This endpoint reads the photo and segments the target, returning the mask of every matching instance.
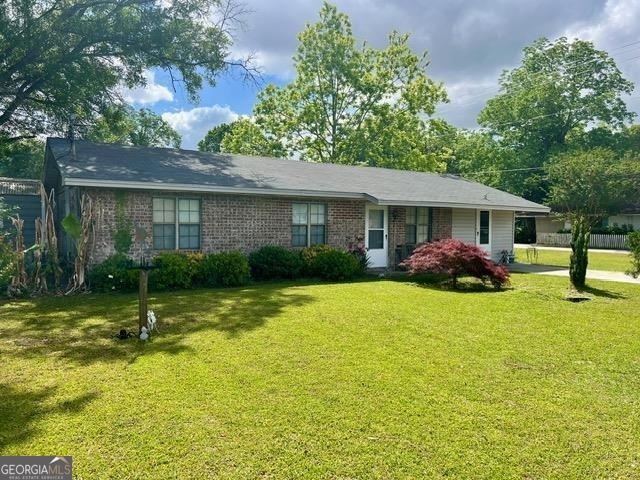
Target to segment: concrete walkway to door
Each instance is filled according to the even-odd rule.
[[[506,266],[511,272],[531,273],[569,277],[569,268],[560,268],[556,266],[548,266],[537,264],[532,264],[514,263]],[[588,269],[586,277],[589,279],[611,281],[640,284],[640,278],[635,279],[631,276],[621,272],[616,272]],[[607,250],[589,249],[589,252],[603,252],[629,255],[629,251],[617,250]],[[565,251],[569,252],[570,248],[554,247],[534,246],[538,250],[544,250],[544,249]],[[516,244],[515,247],[526,249],[532,246],[525,244]]]

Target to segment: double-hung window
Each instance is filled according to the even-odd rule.
[[[201,228],[200,215],[200,199],[160,197],[153,199],[153,248],[159,250],[195,250],[200,249],[200,232]]]
[[[292,246],[297,247],[304,247],[317,244],[322,244],[326,243],[326,205],[317,203],[294,203],[292,210],[293,214],[292,219]]]
[[[426,242],[430,240],[429,215],[429,211],[428,207],[408,207],[406,213],[406,226],[405,230],[406,234],[405,243],[415,245]]]

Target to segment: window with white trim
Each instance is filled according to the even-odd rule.
[[[428,207],[407,207],[405,233],[406,231],[405,243],[415,245],[426,242],[430,240],[429,229],[429,211]]]
[[[292,246],[297,247],[305,247],[307,246],[326,243],[326,205],[317,203],[294,203],[292,207]]]
[[[200,200],[191,198],[153,197],[153,248],[157,250],[195,250],[200,249]]]

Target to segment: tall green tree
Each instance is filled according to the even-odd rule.
[[[5,0],[0,3],[0,142],[6,142],[27,136],[60,132],[72,114],[81,119],[90,118],[117,97],[117,86],[124,84],[130,87],[145,84],[145,69],[161,69],[169,73],[174,85],[181,85],[193,101],[198,100],[198,92],[204,82],[215,84],[216,75],[234,63],[228,59],[231,42],[229,23],[242,11],[227,0],[198,0],[178,1],[144,0]]]
[[[561,38],[553,42],[543,37],[524,49],[522,64],[513,70],[503,72],[499,80],[501,91],[499,95],[488,101],[478,118],[478,123],[499,140],[501,144],[515,152],[516,163],[509,165],[511,171],[505,173],[502,188],[535,201],[542,201],[548,188],[542,168],[551,155],[564,151],[568,135],[573,131],[583,131],[594,125],[603,125],[616,130],[635,116],[627,108],[621,96],[633,91],[633,84],[625,79],[613,60],[606,52],[596,49],[592,43],[580,40],[571,41]]]
[[[231,130],[231,124],[223,123],[209,130],[203,139],[199,141],[197,146],[199,151],[218,153],[221,151],[221,143],[226,134]]]
[[[35,139],[22,139],[12,142],[4,144],[0,141],[0,176],[16,178],[35,179],[40,179],[42,175],[43,162],[45,146],[43,140]]]
[[[627,200],[629,195],[636,190],[637,180],[640,173],[639,162],[622,160],[612,149],[597,148],[586,151],[575,151],[559,154],[551,158],[545,168],[551,184],[547,202],[554,210],[564,215],[571,223],[570,279],[573,286],[580,289],[585,286],[586,274],[588,263],[588,247],[591,230],[605,215],[616,213]]]
[[[165,121],[160,116],[148,109],[136,110],[127,105],[114,105],[107,106],[103,113],[88,130],[84,137],[89,141],[151,147],[166,147],[179,148],[181,144],[181,136]]]
[[[507,190],[510,177],[503,175],[506,169],[513,169],[516,164],[512,149],[507,148],[486,132],[461,129],[457,131],[451,142],[453,149],[452,158],[448,166],[448,172],[457,174],[488,185]]]
[[[434,113],[436,104],[447,100],[443,86],[430,79],[426,73],[426,54],[416,55],[408,45],[408,35],[392,31],[385,49],[375,49],[366,44],[357,48],[349,18],[326,1],[321,8],[319,21],[306,27],[299,36],[299,46],[293,59],[296,72],[295,79],[285,87],[270,85],[260,92],[254,112],[256,123],[262,131],[274,138],[282,139],[289,155],[311,161],[350,164],[361,164],[420,170],[444,170],[445,164],[426,152],[423,137],[426,131],[425,117]]]
[[[243,118],[231,123],[229,131],[223,138],[220,145],[220,152],[269,157],[282,157],[286,156],[286,151],[280,141],[272,136],[266,134],[250,119]]]

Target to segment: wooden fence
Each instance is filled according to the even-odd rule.
[[[591,248],[628,250],[627,239],[627,235],[599,234],[591,234],[589,246]],[[571,234],[551,233],[538,233],[536,236],[536,244],[543,246],[570,247]]]

